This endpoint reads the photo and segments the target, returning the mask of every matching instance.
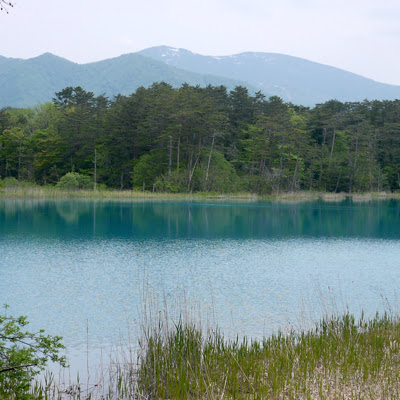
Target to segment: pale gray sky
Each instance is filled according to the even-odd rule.
[[[164,44],[175,47],[181,47],[204,55],[228,55],[246,51],[274,52],[296,56],[345,69],[382,82],[400,85],[400,0],[201,0],[147,0],[142,1],[130,0],[15,0],[16,4],[9,14],[0,13],[0,55],[9,57],[28,58],[49,52],[79,63],[96,61]]]

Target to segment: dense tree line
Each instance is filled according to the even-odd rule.
[[[79,87],[69,87],[57,93],[53,101],[30,109],[4,109],[0,111],[0,177],[35,182],[42,185],[55,184],[65,175],[84,177],[85,184],[123,189],[136,188],[147,190],[176,192],[209,191],[248,191],[260,193],[277,193],[285,191],[314,190],[337,192],[396,190],[400,189],[400,101],[364,101],[360,103],[344,103],[334,100],[318,105],[312,109],[285,103],[276,96],[267,99],[262,93],[250,94],[245,87],[237,87],[229,93],[224,86],[200,88],[185,84],[178,89],[162,82],[147,88],[142,87],[130,96],[118,96],[111,100],[104,96],[97,96]]]

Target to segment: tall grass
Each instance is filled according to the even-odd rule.
[[[226,399],[394,399],[400,399],[400,319],[396,316],[385,314],[367,320],[363,315],[358,319],[348,313],[324,318],[309,331],[292,331],[287,334],[280,332],[262,340],[236,339],[226,339],[218,329],[204,329],[195,322],[180,317],[172,326],[161,314],[150,325],[144,326],[135,358],[130,352],[112,361],[108,367],[103,369],[102,375],[95,386],[78,384],[66,386],[55,385],[54,378],[33,388],[36,399]]]
[[[138,392],[149,399],[334,399],[400,399],[400,319],[387,315],[378,315],[367,321],[363,316],[357,320],[350,314],[322,319],[313,329],[306,332],[279,333],[261,341],[244,339],[226,340],[218,330],[212,330],[204,334],[193,324],[184,324],[180,320],[170,332],[163,332],[162,324],[156,335],[152,335],[145,343],[141,343],[142,354],[139,360],[138,379]]]
[[[200,200],[208,199],[257,201],[258,200],[300,201],[321,199],[327,201],[341,201],[350,196],[355,201],[368,201],[374,199],[400,199],[400,193],[388,193],[384,192],[351,194],[343,193],[328,193],[301,191],[266,195],[258,195],[254,193],[247,192],[231,193],[207,192],[185,193],[175,193],[157,192],[134,190],[112,190],[106,189],[96,190],[67,190],[58,188],[54,186],[40,186],[29,183],[20,183],[19,185],[10,187],[0,187],[0,198],[19,198],[23,197],[27,198],[72,199],[95,199],[99,200],[146,201],[160,200],[173,201]]]

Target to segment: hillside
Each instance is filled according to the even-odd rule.
[[[177,88],[186,82],[191,85],[225,85],[229,90],[239,85],[245,86],[253,93],[260,89],[266,96],[276,95],[289,102],[310,106],[333,99],[343,101],[361,101],[365,99],[391,100],[400,98],[400,86],[384,84],[340,69],[299,58],[280,54],[248,52],[230,56],[215,57],[196,54],[184,49],[177,49],[165,46],[160,46],[106,60],[85,64],[78,64],[49,53],[26,60],[0,57],[0,107],[28,107],[51,100],[56,92],[68,86],[79,86],[98,95],[103,93],[110,97],[118,94],[129,95],[141,86],[149,87],[153,82],[164,81]]]
[[[40,103],[51,101],[55,93],[68,86],[81,86],[87,91],[92,91],[97,95],[104,93],[111,97],[118,94],[129,95],[141,86],[150,86],[153,82],[164,81],[175,87],[179,87],[186,82],[192,85],[208,86],[208,84],[215,85],[224,85],[231,89],[238,85],[246,85],[245,82],[214,76],[210,74],[201,74],[180,69],[139,54],[129,54],[114,58],[87,64],[77,64],[49,53],[26,60],[0,57],[0,107],[30,107]]]
[[[270,95],[277,95],[285,100],[298,104],[312,106],[333,99],[344,101],[361,101],[365,99],[395,99],[400,98],[400,86],[384,84],[340,69],[295,57],[273,53],[247,52],[230,56],[215,57],[196,54],[184,49],[180,49],[164,46],[160,46],[143,50],[139,53],[170,65],[190,71],[217,75],[245,81]]]

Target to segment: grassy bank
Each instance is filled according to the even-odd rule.
[[[145,191],[125,190],[76,190],[72,191],[64,190],[54,187],[45,187],[22,184],[21,185],[12,187],[0,187],[0,198],[23,198],[56,199],[81,199],[128,201],[205,201],[209,200],[230,201],[260,201],[264,200],[279,201],[310,201],[319,199],[330,202],[341,201],[349,197],[354,201],[366,201],[378,199],[400,199],[400,193],[375,192],[373,193],[335,193],[313,192],[294,192],[265,195],[259,195],[252,193],[220,193],[210,192],[182,193],[165,193]]]
[[[357,321],[349,314],[322,320],[314,329],[308,332],[293,332],[288,335],[279,334],[260,341],[226,341],[218,331],[214,331],[205,336],[194,326],[177,324],[174,330],[164,335],[159,332],[148,337],[138,372],[138,388],[147,398],[202,399],[217,398],[238,399],[322,399],[399,398],[400,392],[400,321],[384,316],[378,316],[366,322],[363,318]]]
[[[274,399],[400,399],[400,318],[387,315],[377,315],[372,319],[367,320],[362,317],[357,320],[349,314],[324,318],[310,331],[293,331],[288,334],[279,333],[259,341],[245,339],[228,340],[216,329],[204,332],[197,324],[179,321],[170,329],[162,319],[144,329],[139,344],[137,362],[127,357],[114,363],[112,368],[107,369],[108,379],[107,390],[100,394],[97,386],[83,390],[78,384],[59,391],[52,383],[46,388],[36,388],[36,398],[59,399]]]

